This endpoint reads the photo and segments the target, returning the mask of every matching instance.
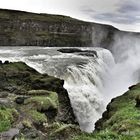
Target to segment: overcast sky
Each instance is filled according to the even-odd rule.
[[[140,32],[140,0],[0,0],[0,8],[12,9],[28,11],[32,12],[47,13],[58,14],[67,15],[76,18],[88,21],[98,22],[103,23],[110,24],[120,29],[133,31]]]

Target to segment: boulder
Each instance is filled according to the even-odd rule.
[[[16,103],[19,104],[24,104],[24,100],[28,98],[29,97],[17,97],[15,100]]]
[[[7,92],[3,92],[5,91],[1,92],[0,93],[0,98],[6,98],[7,97],[9,93]]]
[[[11,128],[10,130],[0,133],[0,138],[3,140],[13,140],[15,136],[19,134],[19,130],[15,128]]]

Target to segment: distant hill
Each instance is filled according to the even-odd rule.
[[[130,34],[132,33],[126,32],[122,32],[112,26],[99,24],[88,22],[81,21],[70,17],[58,15],[42,14],[30,13],[28,12],[12,10],[0,9],[0,46],[51,46],[49,47],[56,46],[63,46],[70,47],[68,46],[86,47],[93,46],[104,47],[106,48],[110,46],[114,40],[114,35],[117,33]]]

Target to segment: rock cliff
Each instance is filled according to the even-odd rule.
[[[116,35],[120,36],[122,38],[125,36],[129,38],[134,36],[140,39],[140,34],[136,33],[126,32],[121,31],[117,29],[112,26],[81,21],[70,17],[58,15],[43,14],[39,14],[20,11],[0,9],[0,46],[47,46],[52,47],[57,46],[62,47],[60,46],[73,47],[88,47],[92,46],[95,47],[99,47],[110,48],[115,43],[116,39]]]
[[[96,24],[87,22],[85,22],[75,19],[69,17],[57,15],[41,14],[30,13],[26,12],[11,10],[7,10],[1,9],[0,12],[0,46],[54,46],[105,46],[109,45],[112,40],[113,32],[118,30],[112,27],[112,26]]]
[[[0,62],[0,131],[1,139],[6,140],[10,140],[16,138],[20,140],[23,139],[28,139],[33,140],[31,139],[40,140],[38,139],[44,140],[49,139],[54,140],[58,139],[62,140],[68,139],[76,133],[80,132],[80,130],[75,119],[72,108],[71,107],[70,102],[67,91],[63,87],[64,81],[54,77],[49,76],[46,74],[41,74],[39,73],[22,62],[10,63],[6,60],[5,63]]]

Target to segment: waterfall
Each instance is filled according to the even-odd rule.
[[[37,49],[31,48],[24,48],[22,49],[12,48],[13,50],[9,52],[7,51],[1,51],[0,58],[1,60],[20,61],[24,61],[30,66],[42,73],[48,73],[48,74],[65,80],[64,86],[67,90],[69,94],[70,99],[75,115],[82,131],[91,132],[94,130],[94,125],[96,121],[100,118],[104,110],[106,105],[111,98],[107,95],[111,92],[109,90],[110,80],[112,83],[112,75],[111,71],[115,66],[114,60],[112,55],[109,50],[98,48],[87,48],[89,50],[93,50],[97,52],[97,55],[93,57],[93,56],[87,54],[83,56],[78,53],[70,54],[65,54],[58,52],[56,48],[35,48]],[[79,48],[84,50],[85,48]]]
[[[100,118],[102,114],[105,109],[105,104],[103,95],[104,91],[104,83],[106,79],[106,77],[110,77],[110,73],[109,69],[115,65],[114,60],[110,52],[106,50],[99,50],[101,51],[97,51],[97,57],[96,59],[90,58],[88,63],[84,65],[77,66],[77,65],[68,66],[67,69],[67,76],[63,79],[65,79],[65,84],[64,86],[68,91],[72,106],[75,114],[82,130],[88,132],[92,132],[94,129],[94,125],[96,121]]]
[[[140,68],[140,46],[139,48],[140,40],[132,36],[125,36],[115,35],[115,41],[112,47],[112,52],[114,53],[115,59],[118,63],[114,63],[114,59],[110,51],[100,48],[78,48],[84,50],[88,50],[89,53],[92,53],[92,51],[96,51],[97,55],[93,57],[94,56],[88,54],[80,55],[80,53],[75,53],[67,54],[61,53],[57,51],[58,48],[23,47],[17,47],[7,48],[9,47],[0,48],[0,60],[4,61],[7,60],[15,62],[16,61],[21,61],[25,62],[30,66],[42,73],[48,73],[48,74],[65,80],[64,86],[67,90],[69,94],[70,99],[75,115],[82,131],[91,132],[94,130],[94,125],[97,120],[101,117],[101,115],[105,110],[106,105],[110,102],[111,99],[127,91],[128,87],[140,81],[140,74],[139,76]]]

